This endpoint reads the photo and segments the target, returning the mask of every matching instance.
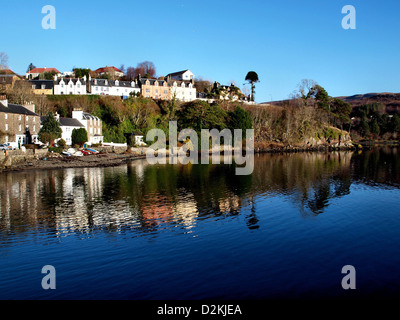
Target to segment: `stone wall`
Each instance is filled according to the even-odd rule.
[[[35,159],[39,159],[46,156],[48,154],[48,150],[46,149],[39,149],[35,150],[24,150],[26,151],[18,150],[14,150],[0,151],[0,167],[11,167],[16,164],[27,161]]]

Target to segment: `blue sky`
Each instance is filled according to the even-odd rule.
[[[197,77],[226,84],[234,81],[242,89],[247,71],[256,71],[261,79],[256,88],[256,102],[285,99],[294,91],[301,79],[313,79],[325,88],[331,96],[338,96],[374,92],[400,92],[399,36],[400,26],[400,0],[371,1],[367,0],[303,0],[230,0],[162,0],[126,0],[104,1],[51,0],[43,1],[22,0],[2,2],[1,33],[0,52],[8,53],[11,70],[23,75],[31,61],[38,67],[55,67],[61,71],[69,71],[74,67],[87,67],[94,69],[108,65],[136,66],[138,62],[149,60],[155,63],[158,76],[190,68]],[[346,5],[353,5],[357,11],[357,30],[343,30],[341,23],[343,18],[342,9]],[[53,5],[56,10],[56,30],[43,30],[41,8],[46,5]]]

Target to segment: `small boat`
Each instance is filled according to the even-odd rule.
[[[93,153],[86,151],[88,150],[83,150],[81,151],[84,156],[87,156],[92,154]]]
[[[61,155],[69,156],[67,157],[71,156],[71,153],[65,151],[61,153],[63,154]]]
[[[74,153],[73,156],[78,157],[82,157],[85,155],[80,151],[78,151]]]
[[[100,153],[98,151],[93,149],[87,148],[86,149],[86,150],[95,154]]]

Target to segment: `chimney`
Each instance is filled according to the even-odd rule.
[[[8,101],[6,96],[0,96],[0,103],[6,107],[8,107]]]
[[[22,106],[25,108],[34,113],[35,113],[35,104],[31,103],[26,103]]]

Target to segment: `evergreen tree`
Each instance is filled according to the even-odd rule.
[[[244,133],[246,129],[253,129],[253,122],[249,112],[248,112],[239,106],[238,106],[235,111],[229,113],[229,126],[230,130],[241,129]]]
[[[88,140],[88,135],[86,129],[82,128],[80,129],[74,129],[72,132],[71,139],[72,137],[72,145],[79,145],[81,148]]]
[[[62,128],[61,130],[59,122],[56,118],[53,113],[49,113],[48,117],[44,120],[43,125],[39,132],[39,140],[43,143],[52,145],[55,139],[61,138],[62,132]]]

